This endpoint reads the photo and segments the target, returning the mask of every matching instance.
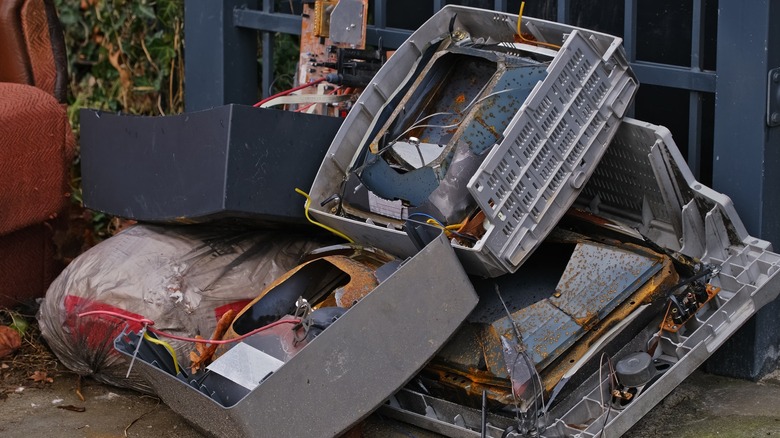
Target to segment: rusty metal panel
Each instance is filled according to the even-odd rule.
[[[513,324],[517,325],[522,337],[522,343],[526,348],[531,360],[541,369],[566,349],[585,331],[577,322],[564,312],[554,306],[550,299],[546,299],[512,314],[512,318],[504,317],[493,323],[488,330],[491,347],[500,351],[502,347],[501,338],[515,338]],[[491,371],[498,372],[500,376],[508,377],[503,356],[498,355],[496,362],[488,361]]]
[[[578,244],[557,287],[554,295],[549,299],[552,304],[575,320],[579,325],[587,329],[613,310],[624,298],[635,291],[653,275],[661,269],[661,257],[645,250],[641,252],[590,242]]]
[[[626,245],[622,247],[609,246],[593,242],[582,242],[577,245],[553,294],[548,298],[513,312],[511,318],[505,317],[493,322],[486,331],[485,353],[489,369],[500,376],[506,376],[506,367],[502,355],[487,352],[503,349],[501,339],[515,339],[513,323],[519,328],[526,351],[539,370],[543,369],[569,348],[588,331],[657,273],[661,270],[663,259],[660,255]]]

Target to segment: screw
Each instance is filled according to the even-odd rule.
[[[467,36],[465,32],[461,30],[457,30],[451,35],[454,41],[461,41],[467,37],[465,36]]]
[[[780,113],[776,112],[775,112],[771,114],[770,121],[774,124],[780,124]]]

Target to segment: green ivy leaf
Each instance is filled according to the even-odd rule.
[[[138,10],[139,13],[147,18],[154,20],[156,17],[153,8],[147,5],[142,4],[138,4],[137,6]]]

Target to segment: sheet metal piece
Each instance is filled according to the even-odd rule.
[[[513,324],[517,324],[528,353],[539,370],[543,369],[564,352],[628,297],[635,292],[662,268],[662,259],[659,255],[639,248],[629,247],[614,247],[592,242],[583,242],[578,244],[552,296],[513,313],[512,318],[504,317],[491,324],[485,333],[486,356],[489,369],[497,375],[503,375],[504,362],[494,350],[501,348],[501,338],[515,338]]]
[[[545,389],[550,392],[579,360],[585,356],[593,346],[602,341],[614,326],[639,310],[641,306],[650,305],[647,310],[643,311],[646,315],[641,320],[642,325],[647,324],[650,315],[655,315],[663,305],[663,299],[673,286],[678,283],[680,278],[674,267],[670,258],[663,256],[661,269],[634,293],[616,307],[614,311],[605,317],[586,334],[562,356],[545,370],[542,376]],[[581,374],[589,374],[589,371]],[[593,352],[593,357],[597,354]]]
[[[364,4],[358,0],[340,0],[333,10],[330,16],[330,21],[329,36],[333,42],[356,46],[360,45],[365,39],[365,31]]]
[[[551,247],[543,250],[543,264],[533,260],[533,269],[523,269],[512,277],[524,278],[533,274],[530,285],[511,287],[511,281],[501,281],[503,294],[509,297],[510,319],[499,302],[483,303],[471,318],[474,323],[464,326],[453,341],[446,346],[427,369],[447,394],[455,396],[460,402],[471,406],[484,389],[490,401],[512,405],[509,367],[516,365],[518,355],[506,353],[518,346],[513,323],[522,335],[520,345],[541,374],[545,390],[550,391],[578,359],[588,352],[589,347],[618,321],[643,304],[655,301],[672,286],[678,277],[669,258],[631,244],[612,246],[586,241],[578,244],[567,261],[560,256],[551,254]],[[528,389],[531,376],[514,374],[515,391]],[[542,297],[521,299],[519,305],[511,300],[520,292]]]
[[[137,369],[143,373],[155,391],[168,406],[209,435],[222,437],[337,436],[368,415],[414,376],[446,342],[476,305],[478,298],[446,238],[442,234],[341,317],[253,391],[230,408],[225,408],[175,377],[142,361],[136,363]]]
[[[577,337],[582,334],[583,328],[574,320],[556,307],[547,299],[512,313],[512,319],[505,317],[500,319],[485,328],[484,335],[487,363],[489,370],[498,376],[507,377],[506,366],[503,354],[497,354],[502,350],[502,339],[508,338],[517,342],[512,324],[516,324],[523,338],[521,342],[525,346],[532,361],[541,369],[572,344]]]
[[[550,298],[550,302],[587,330],[615,308],[627,296],[635,291],[653,275],[661,269],[661,258],[644,249],[639,252],[592,242],[584,242],[578,244],[556,289],[556,293]]]

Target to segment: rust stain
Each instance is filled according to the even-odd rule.
[[[372,269],[363,264],[348,258],[340,257],[333,257],[326,260],[350,276],[349,282],[344,286],[333,293],[336,303],[339,307],[346,308],[350,308],[375,288],[378,284]]]
[[[481,116],[478,116],[473,119],[478,123],[493,136],[497,140],[501,139],[501,134],[497,132],[494,126],[490,125],[489,125],[483,120]]]
[[[549,393],[562,378],[580,358],[584,356],[594,343],[613,327],[642,305],[650,303],[664,296],[667,290],[679,282],[679,276],[674,269],[670,257],[655,255],[662,259],[662,268],[641,287],[635,293],[630,296],[590,331],[571,347],[567,353],[559,358],[554,365],[547,368],[542,374],[542,378],[545,388]]]
[[[425,372],[432,374],[437,381],[444,386],[457,391],[465,401],[470,400],[477,404],[477,399],[481,399],[484,390],[489,401],[499,403],[503,405],[509,405],[514,403],[512,392],[511,383],[506,379],[499,379],[483,371],[472,369],[466,371],[451,367],[444,364],[433,362],[426,367]]]
[[[589,331],[593,329],[593,327],[597,325],[599,321],[597,313],[587,309],[585,317],[579,318],[574,318],[575,323],[581,326],[584,330]],[[602,303],[605,301],[603,299],[599,299],[600,303]]]

